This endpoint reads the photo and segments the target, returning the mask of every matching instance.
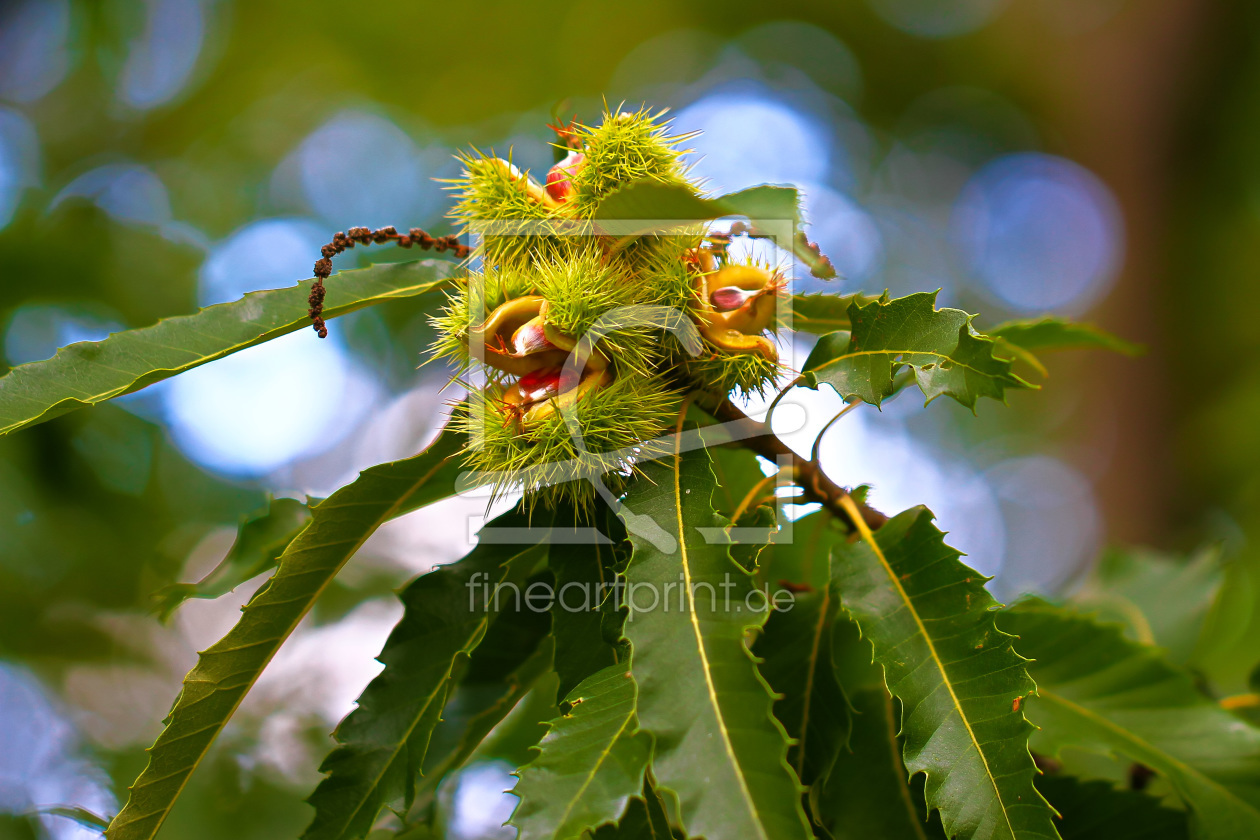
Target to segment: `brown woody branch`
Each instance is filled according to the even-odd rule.
[[[752,434],[738,441],[738,445],[751,449],[755,453],[775,462],[781,457],[789,457],[798,483],[808,501],[820,503],[830,512],[852,528],[856,527],[852,517],[840,502],[850,494],[848,490],[836,484],[827,477],[817,462],[803,458],[780,440],[766,423],[753,420],[726,398],[710,410],[716,419],[724,423],[737,423]],[[855,504],[868,528],[875,531],[889,519],[886,515],[854,499]]]

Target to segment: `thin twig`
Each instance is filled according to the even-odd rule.
[[[862,404],[858,398],[851,398],[849,403],[824,425],[817,435],[812,448],[810,461],[817,463],[820,461],[821,444],[824,436],[838,421],[858,406]]]
[[[866,527],[873,531],[882,526],[889,519],[886,515],[850,497],[849,492],[829,479],[818,464],[801,457],[776,436],[767,424],[754,421],[726,398],[709,410],[722,423],[731,422],[750,425],[755,433],[738,441],[738,445],[751,449],[755,453],[775,462],[781,457],[788,457],[804,494],[810,501],[819,503],[852,528],[858,527],[848,507],[841,502],[847,499],[854,510],[859,511]]]

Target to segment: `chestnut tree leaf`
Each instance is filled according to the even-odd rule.
[[[509,823],[519,830],[518,840],[575,840],[588,831],[617,820],[630,800],[641,792],[652,747],[652,738],[639,729],[636,714],[637,687],[626,663],[611,665],[584,679],[566,698],[572,709],[565,715],[551,722],[535,759],[519,771],[519,780],[512,793],[520,799]]]
[[[767,621],[763,600],[753,596],[753,578],[731,558],[728,545],[706,539],[722,532],[723,521],[714,512],[712,501],[716,483],[707,451],[682,452],[676,449],[669,457],[643,466],[641,475],[631,483],[621,515],[634,549],[625,572],[627,615],[624,634],[632,646],[631,672],[639,688],[638,711],[640,726],[654,737],[653,774],[662,794],[674,798],[686,834],[714,840],[803,840],[813,835],[801,804],[801,785],[787,762],[788,739],[782,725],[771,715],[772,695],[748,647],[748,636]]]
[[[129,394],[190,369],[310,326],[307,300],[313,280],[303,281],[291,287],[249,293],[237,301],[211,306],[190,315],[166,318],[151,326],[115,333],[100,341],[74,343],[57,351],[52,358],[18,366],[0,379],[0,435],[4,435],[84,407]],[[386,264],[340,272],[328,281],[323,317],[327,319],[390,300],[422,295],[441,287],[457,267],[455,263],[436,259]]]
[[[1034,659],[1028,668],[1038,683],[1038,696],[1028,701],[1028,716],[1039,728],[1032,743],[1039,752],[1053,756],[1068,747],[1137,761],[1165,777],[1189,810],[1191,835],[1199,840],[1260,837],[1260,730],[1207,698],[1196,687],[1191,674],[1167,662],[1161,650],[1125,638],[1121,625],[1096,623],[1092,618],[1036,600],[1019,604],[999,617],[1001,627],[1020,636],[1020,650]]]
[[[112,820],[106,834],[107,840],[148,840],[156,835],[190,776],[207,753],[210,746],[272,658],[347,561],[382,524],[396,516],[453,495],[461,468],[459,456],[466,437],[447,429],[420,455],[370,468],[315,507],[307,527],[284,550],[275,573],[244,607],[238,623],[219,641],[204,651],[188,674],[163,731],[149,750],[148,764],[131,787],[127,804]]]
[[[994,357],[994,341],[975,332],[971,325],[972,316],[958,309],[935,309],[935,293],[918,293],[891,300],[887,295],[872,301],[853,300],[848,307],[851,329],[822,336],[804,364],[802,373],[805,385],[815,388],[822,382],[831,386],[844,398],[856,397],[876,406],[896,390],[895,377],[899,370],[908,366],[928,402],[944,394],[973,409],[979,396],[1004,401],[1006,390],[1033,387],[1011,372],[1011,361]]]
[[[938,810],[947,835],[965,840],[1023,840],[1057,837],[1051,809],[1032,785],[1036,770],[1027,743],[1033,728],[1022,712],[1023,700],[1036,689],[1025,660],[1012,646],[1013,638],[995,625],[995,602],[984,587],[985,578],[961,563],[959,552],[946,545],[927,508],[917,506],[892,518],[873,533],[858,519],[860,542],[839,544],[833,549],[832,574],[843,605],[873,647],[874,660],[883,667],[887,688],[902,704],[903,761],[909,774],[926,773],[926,806]]]
[[[776,234],[776,242],[799,258],[817,278],[831,279],[837,276],[834,266],[809,243],[800,229],[802,223],[799,205],[799,192],[792,186],[760,185],[722,196],[707,197],[700,194],[690,185],[645,179],[627,184],[604,198],[594,214],[595,220],[614,235],[625,237],[655,231],[659,226],[682,221],[702,221],[734,216],[747,217],[753,227],[770,230]],[[782,241],[785,234],[791,236],[790,242]]]
[[[542,634],[548,631],[547,614],[524,611],[518,594],[530,572],[546,556],[546,545],[480,542],[466,557],[416,578],[400,595],[405,610],[377,658],[385,666],[359,696],[356,707],[341,721],[333,735],[338,744],[319,767],[326,775],[307,801],[317,810],[303,840],[352,840],[366,836],[383,806],[399,798],[410,807],[416,780],[449,692],[501,607],[514,608],[522,617],[542,618]],[[518,664],[527,659],[539,643],[539,634],[514,624],[510,635],[487,650],[493,659],[524,641],[523,649],[510,658]],[[488,527],[528,529],[529,515],[514,510],[495,519]],[[548,530],[534,530],[540,543]]]

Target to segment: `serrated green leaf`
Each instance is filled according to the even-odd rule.
[[[855,722],[848,750],[841,752],[825,787],[811,789],[811,803],[820,822],[836,840],[867,840],[871,838],[906,838],[910,840],[925,840],[945,837],[936,823],[929,824],[921,786],[912,784],[900,754],[901,748],[897,735],[898,719],[896,701],[881,687],[861,689],[851,693]]]
[[[319,767],[325,777],[307,800],[317,812],[302,837],[306,840],[353,840],[367,835],[383,805],[400,798],[409,807],[414,794],[414,783],[452,684],[485,634],[493,616],[504,602],[517,606],[522,582],[545,555],[545,546],[481,542],[461,560],[422,575],[405,588],[401,596],[405,611],[377,658],[385,666],[358,697],[357,706],[338,726],[333,735],[339,745]],[[527,659],[539,642],[537,634],[515,633],[488,651],[493,656],[503,656],[508,642],[521,644],[524,649],[511,652],[514,666]],[[492,528],[529,528],[529,514],[514,511],[494,519]]]
[[[1081,349],[1104,349],[1130,356],[1141,355],[1145,349],[1141,345],[1126,341],[1091,324],[1077,323],[1054,317],[1044,318],[1006,322],[985,331],[988,336],[1030,351],[1051,351]]]
[[[109,840],[147,840],[155,836],[186,782],[218,734],[271,659],[345,563],[380,525],[392,518],[454,494],[463,436],[445,430],[423,454],[374,467],[315,507],[309,525],[283,552],[276,573],[250,600],[232,631],[199,655],[198,663],[188,674],[164,730],[149,751],[148,764],[131,788],[127,804],[111,823],[106,835]]]
[[[829,513],[818,512],[794,522],[792,544],[776,543],[761,555],[764,568],[763,578],[774,591],[790,583],[795,591],[789,610],[772,610],[753,651],[761,660],[760,671],[779,698],[774,704],[774,713],[795,743],[787,756],[798,777],[806,785],[824,782],[848,739],[851,723],[849,702],[836,679],[832,663],[831,647],[834,621],[840,604],[831,589],[829,557],[833,545],[848,538]]]
[[[865,304],[876,301],[879,297],[856,293],[844,295],[826,294],[800,294],[792,296],[790,323],[793,330],[816,335],[824,335],[832,332],[849,330],[851,326],[849,306],[855,301]]]
[[[1163,647],[1172,661],[1179,664],[1188,663],[1200,640],[1203,623],[1223,578],[1224,566],[1218,546],[1208,546],[1189,557],[1170,556],[1143,549],[1113,550],[1105,554],[1082,587],[1073,594],[1071,603],[1096,614],[1099,619],[1119,622],[1127,626],[1130,637],[1139,642]]]
[[[60,349],[52,359],[21,365],[0,379],[0,435],[4,435],[84,407],[128,394],[198,366],[309,326],[307,299],[312,281],[308,280],[287,288],[249,293],[238,301],[211,306],[191,315],[168,318],[148,327],[116,333],[101,341],[76,343]],[[323,317],[328,319],[388,300],[413,297],[439,288],[452,273],[456,264],[435,260],[379,265],[337,273],[329,282]]]
[[[1116,789],[1110,783],[1099,781],[1085,782],[1072,777],[1047,775],[1039,778],[1035,784],[1061,816],[1057,823],[1062,840],[1186,840],[1190,837],[1185,813],[1162,806],[1156,798],[1138,792]]]
[[[774,840],[812,836],[800,799],[800,784],[786,762],[787,738],[782,726],[771,715],[771,693],[756,668],[745,637],[767,620],[761,600],[747,597],[753,586],[751,576],[730,558],[727,545],[708,543],[702,533],[721,534],[722,521],[712,510],[715,480],[706,451],[687,452],[676,451],[665,460],[644,466],[642,475],[632,483],[620,514],[632,536],[633,554],[624,575],[629,612],[624,632],[632,647],[631,670],[638,684],[640,725],[654,737],[653,771],[662,793],[676,797],[683,827],[690,834],[713,840]],[[649,608],[649,593],[659,597],[655,608]]]
[[[592,512],[558,511],[553,521],[553,541],[549,554],[549,567],[553,574],[556,597],[551,608],[555,646],[555,669],[559,678],[558,698],[564,699],[584,679],[617,662],[614,648],[605,640],[603,632],[604,613],[600,608],[605,596],[611,592],[614,577],[611,540],[608,535],[608,517],[615,518],[604,504],[598,502]],[[602,541],[587,541],[597,539],[596,534],[602,535]]]
[[[903,706],[904,761],[909,773],[927,773],[926,794],[928,806],[939,810],[945,830],[951,837],[1007,840],[1056,837],[1049,807],[1032,786],[1036,770],[1027,746],[1031,727],[1020,709],[1024,698],[1036,689],[1023,657],[1013,651],[1011,636],[998,629],[993,618],[996,604],[983,585],[985,579],[959,561],[960,553],[946,545],[927,508],[917,507],[897,515],[872,534],[859,519],[860,543],[839,544],[832,557],[833,576],[844,606],[872,644],[875,660],[884,668],[886,685]]]
[[[712,466],[718,482],[713,501],[715,509],[719,514],[727,518],[733,515],[749,491],[765,477],[757,456],[748,449],[731,447],[717,447],[709,450],[712,460]]]
[[[566,698],[573,708],[564,716],[551,722],[534,760],[519,771],[519,780],[513,792],[520,800],[509,823],[519,830],[518,840],[569,840],[619,818],[630,799],[640,793],[651,752],[651,738],[639,729],[635,714],[637,687],[625,664],[613,664],[582,681]]]
[[[929,401],[945,394],[973,409],[979,396],[1004,401],[1006,390],[1032,387],[1011,372],[1011,361],[994,357],[994,341],[971,330],[971,316],[960,310],[935,308],[936,293],[919,293],[891,300],[886,296],[865,305],[856,300],[848,307],[852,331],[822,335],[801,370],[807,386],[816,388],[819,383],[829,384],[844,398],[857,397],[876,406],[895,391],[894,377],[903,365],[912,369],[916,382]]]
[[[1052,756],[1068,746],[1139,762],[1165,776],[1189,809],[1192,836],[1204,840],[1260,836],[1260,731],[1206,698],[1196,688],[1189,674],[1166,662],[1159,650],[1125,639],[1119,626],[1098,624],[1090,618],[1040,602],[1023,603],[1002,614],[1001,627],[1020,635],[1020,650],[1034,658],[1030,670],[1038,684],[1038,696],[1028,702],[1028,717],[1041,728],[1033,738],[1034,749]]]
[[[1236,553],[1225,565],[1223,581],[1205,619],[1199,644],[1191,661],[1194,671],[1204,673],[1221,692],[1230,694],[1245,691],[1257,658],[1257,641],[1260,637],[1260,554],[1252,549]]]
[[[499,669],[481,666],[478,655],[487,651],[489,641],[485,641],[474,650],[470,664],[444,706],[441,719],[435,728],[423,763],[421,776],[417,781],[412,812],[428,806],[439,785],[447,775],[463,766],[491,732],[517,705],[551,668],[554,651],[554,642],[549,637],[538,644],[531,655],[508,673],[496,673]],[[505,617],[499,615],[491,626],[490,636]],[[506,658],[493,657],[502,665]]]
[[[154,594],[156,612],[163,622],[186,600],[193,598],[216,598],[227,593],[256,576],[274,567],[283,551],[306,526],[311,517],[311,505],[291,498],[272,498],[266,508],[244,517],[239,525],[236,539],[222,561],[197,583],[178,583],[165,587]]]
[[[794,187],[761,185],[722,196],[706,197],[700,195],[689,185],[645,179],[624,186],[603,199],[594,215],[595,221],[618,222],[646,221],[641,228],[632,224],[615,226],[614,235],[627,236],[654,231],[662,222],[707,220],[733,216],[747,217],[754,226],[787,222],[792,228],[791,250],[818,277],[828,280],[837,276],[834,267],[806,244],[797,232],[801,225],[798,191]]]
[[[643,797],[632,797],[627,804],[626,809],[616,824],[604,825],[595,830],[591,835],[592,840],[673,840],[673,834],[659,794],[652,786],[649,778],[644,785]]]

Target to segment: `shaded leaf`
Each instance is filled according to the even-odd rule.
[[[404,614],[391,633],[377,659],[385,666],[358,697],[357,706],[338,726],[333,736],[339,744],[319,768],[326,776],[308,799],[317,814],[302,836],[308,840],[351,840],[368,834],[382,806],[399,798],[409,807],[414,794],[414,783],[452,683],[484,636],[494,614],[506,601],[525,615],[540,616],[546,631],[546,615],[519,610],[521,585],[546,553],[545,546],[481,542],[463,559],[420,576],[401,592]],[[515,626],[510,636],[498,638],[487,654],[521,664],[538,644],[538,633],[518,632]],[[513,511],[496,518],[490,528],[529,528],[528,514]],[[499,662],[488,666],[496,672],[503,671]],[[547,531],[537,531],[540,541]],[[515,651],[508,643],[520,643]]]
[[[851,693],[854,710],[854,724],[848,750],[841,752],[825,787],[811,790],[811,803],[818,818],[836,840],[867,840],[871,838],[906,838],[916,840],[944,838],[937,823],[928,823],[922,785],[912,784],[901,757],[901,745],[897,736],[899,715],[896,702],[882,686],[863,688]]]
[[[1137,792],[1117,789],[1107,782],[1097,781],[1086,782],[1072,777],[1048,775],[1039,778],[1035,784],[1062,817],[1056,822],[1063,840],[1185,840],[1190,836],[1185,813],[1162,806],[1156,798]]]
[[[1168,663],[1159,650],[1125,639],[1119,626],[1098,624],[1090,618],[1040,602],[1027,602],[1001,614],[1001,627],[1020,635],[1020,649],[1034,659],[1029,669],[1038,683],[1038,696],[1028,702],[1028,717],[1041,728],[1033,738],[1034,749],[1054,756],[1065,746],[1140,762],[1166,778],[1190,810],[1192,836],[1206,840],[1260,836],[1260,730],[1222,709],[1197,690],[1189,674]]]
[[[709,450],[712,460],[712,465],[717,481],[713,502],[715,511],[728,519],[732,516],[743,501],[745,496],[765,475],[757,456],[748,449],[733,447],[716,447]]]
[[[1037,688],[1026,670],[1026,660],[1012,649],[1012,637],[996,628],[993,611],[996,604],[983,585],[985,579],[959,561],[960,553],[946,545],[927,508],[917,507],[895,516],[873,534],[858,520],[862,541],[838,546],[832,557],[833,575],[845,607],[872,644],[875,660],[884,668],[886,684],[903,705],[904,762],[909,773],[927,773],[926,797],[929,808],[938,809],[947,834],[962,838],[1055,838],[1050,808],[1032,786],[1035,769],[1027,744],[1032,727],[1021,712],[1022,699]]]
[[[249,293],[238,301],[211,306],[191,315],[168,318],[148,327],[116,333],[101,341],[76,343],[60,349],[52,359],[21,365],[0,379],[0,435],[7,434],[84,407],[127,394],[198,366],[309,326],[307,299],[312,281],[303,281],[289,288]],[[331,318],[388,300],[418,296],[440,287],[457,266],[437,259],[379,265],[338,273],[329,283],[323,317]]]
[[[1052,351],[1078,349],[1104,349],[1132,356],[1141,355],[1145,349],[1141,345],[1126,341],[1104,330],[1089,324],[1077,323],[1054,317],[1006,322],[985,331],[990,337],[1029,351]]]
[[[764,577],[772,592],[788,585],[794,593],[788,610],[772,610],[753,651],[762,660],[760,671],[779,698],[774,704],[774,714],[795,742],[789,752],[789,762],[806,786],[825,780],[849,736],[851,721],[849,703],[834,674],[831,651],[834,622],[840,603],[830,586],[829,556],[834,543],[847,539],[830,513],[817,512],[794,522],[792,544],[776,543],[763,553]]]
[[[518,772],[519,780],[513,792],[520,800],[509,823],[519,829],[519,840],[567,840],[580,837],[583,832],[617,820],[630,799],[640,794],[651,750],[651,737],[639,730],[635,714],[637,689],[626,665],[612,665],[583,680],[566,698],[572,710],[553,722],[540,743],[537,757]]]
[[[746,632],[765,623],[766,615],[757,596],[746,600],[753,586],[751,576],[731,559],[726,545],[707,543],[700,529],[721,536],[723,522],[712,511],[715,480],[706,451],[697,450],[643,466],[643,474],[631,484],[621,515],[635,550],[624,574],[629,612],[624,632],[632,647],[631,670],[639,686],[639,724],[655,738],[653,772],[662,793],[675,795],[683,827],[690,834],[713,840],[771,840],[812,836],[800,800],[800,785],[786,762],[787,740],[782,726],[771,715],[771,695],[746,644]]]
[[[178,583],[167,586],[155,593],[155,609],[161,620],[166,621],[178,606],[190,598],[213,599],[225,594],[258,575],[274,567],[285,548],[305,528],[311,517],[311,505],[289,498],[272,498],[267,508],[244,517],[239,525],[236,539],[223,560],[197,583]]]
[[[633,797],[627,804],[626,809],[616,824],[603,825],[591,834],[592,840],[671,840],[675,836],[672,831],[659,794],[652,785],[650,778],[646,778],[642,796]]]
[[[549,553],[549,566],[554,576],[555,598],[551,607],[555,648],[555,669],[559,677],[558,697],[562,699],[587,677],[617,662],[615,648],[605,640],[603,630],[604,614],[600,607],[614,582],[610,517],[620,531],[620,525],[604,503],[596,503],[594,509],[585,514],[559,510],[553,520],[552,541]]]
[[[1012,373],[1010,361],[994,357],[994,341],[971,330],[971,316],[957,309],[935,309],[935,293],[919,293],[892,300],[887,295],[865,305],[855,300],[850,306],[851,333],[838,332],[822,336],[805,362],[802,373],[809,388],[827,382],[844,398],[856,397],[876,405],[895,391],[894,377],[902,367],[909,367],[928,402],[944,394],[973,409],[979,396],[1005,400],[1005,390],[1031,387]]]
[[[798,191],[794,187],[761,185],[723,196],[703,197],[689,185],[645,179],[627,185],[603,198],[594,216],[611,234],[624,237],[653,231],[660,225],[673,221],[698,221],[734,216],[748,217],[753,226],[772,232],[780,239],[785,235],[791,235],[790,249],[818,277],[829,280],[837,275],[830,261],[818,254],[798,231],[801,225]],[[642,220],[645,225],[634,225]]]
[[[1199,643],[1203,623],[1223,578],[1223,565],[1219,547],[1208,546],[1188,558],[1169,556],[1142,549],[1114,550],[1104,555],[1085,583],[1071,598],[1072,603],[1097,614],[1098,619],[1123,623],[1134,640],[1163,647],[1172,661],[1183,664],[1189,661]]]
[[[449,695],[440,720],[433,732],[423,764],[421,777],[416,782],[414,810],[427,806],[444,777],[464,765],[495,727],[507,717],[552,665],[554,645],[550,639],[544,639],[518,667],[495,678],[491,668],[471,665]],[[487,651],[490,641],[485,641],[473,652],[472,661],[476,664],[478,653]],[[515,618],[520,613],[513,613],[508,616],[499,616],[491,626],[491,635],[504,618]],[[504,657],[495,657],[502,664]]]
[[[109,825],[108,840],[136,840],[155,836],[188,778],[259,675],[343,565],[381,524],[396,516],[454,494],[456,479],[461,470],[458,457],[465,438],[445,430],[425,452],[411,458],[381,465],[364,471],[355,482],[343,487],[313,509],[311,522],[282,554],[276,574],[251,598],[235,628],[200,655],[197,665],[189,672],[163,731],[149,752],[148,764],[130,790],[129,801]]]
[[[1250,675],[1256,664],[1258,643],[1260,636],[1260,554],[1252,549],[1237,553],[1225,564],[1223,581],[1204,621],[1199,644],[1191,661],[1195,671],[1204,673],[1222,693],[1234,693],[1246,690]]]

